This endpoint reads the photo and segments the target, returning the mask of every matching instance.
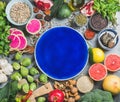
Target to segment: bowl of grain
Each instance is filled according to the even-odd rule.
[[[33,7],[30,1],[28,0],[12,0],[7,4],[6,9],[6,11],[5,11],[7,15],[7,18],[11,24],[13,24],[19,26],[25,25],[29,20],[30,19],[32,18],[33,12]]]

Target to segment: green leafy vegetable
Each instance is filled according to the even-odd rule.
[[[120,0],[94,0],[94,3],[93,8],[98,12],[104,16],[102,17],[106,17],[109,18],[107,19],[111,21],[113,25],[116,24],[116,16],[115,18],[116,12],[120,11]]]
[[[5,10],[6,4],[5,2],[0,1],[0,42],[3,42],[1,43],[0,44],[0,54],[7,55],[9,54],[9,47],[10,49],[9,45],[10,41],[8,39],[9,31],[10,27],[9,23],[6,18]]]
[[[15,102],[15,98],[18,91],[17,82],[18,81],[12,81],[8,82],[8,83],[4,88],[0,89],[0,102]]]
[[[81,99],[77,102],[114,102],[112,96],[113,95],[109,92],[98,89],[96,89],[92,91],[87,93],[81,97]]]

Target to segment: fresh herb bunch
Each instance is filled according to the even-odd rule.
[[[5,10],[6,4],[5,2],[0,1],[0,54],[7,55],[9,54],[9,47],[10,49],[9,45],[10,41],[8,39],[9,31],[10,27],[9,23],[6,18]]]
[[[120,11],[120,0],[94,0],[94,4],[93,7],[98,13],[102,14],[103,17],[107,17],[109,21],[111,21],[113,25],[116,24],[116,19],[115,15],[116,17],[116,12]]]

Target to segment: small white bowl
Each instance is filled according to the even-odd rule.
[[[28,0],[12,0],[7,4],[6,9],[5,11],[7,15],[7,18],[11,24],[13,24],[17,26],[20,26],[24,25],[32,18],[33,14],[33,7],[30,1]],[[23,23],[18,23],[12,20],[12,19],[10,15],[10,11],[12,6],[16,3],[19,3],[17,2],[22,2],[28,5],[30,9],[31,14],[30,15],[29,19],[28,19]]]
[[[103,48],[105,50],[111,50],[116,47],[119,41],[119,36],[117,36],[116,41],[115,45],[111,48],[108,47],[104,45],[101,41],[101,38],[103,34],[104,36],[105,32],[107,32],[114,37],[116,37],[114,36],[118,34],[117,33],[114,29],[106,29],[102,30],[100,33],[99,31],[98,38],[98,42],[101,48]]]

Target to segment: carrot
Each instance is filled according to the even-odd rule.
[[[88,40],[90,40],[94,38],[95,34],[95,32],[90,29],[86,29],[85,34],[84,32],[84,37]]]

